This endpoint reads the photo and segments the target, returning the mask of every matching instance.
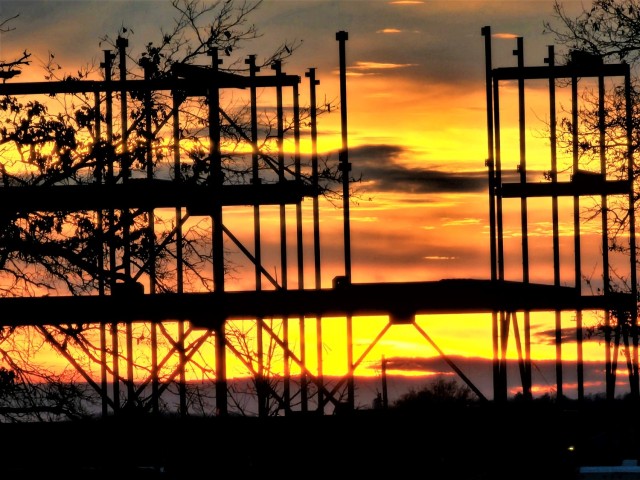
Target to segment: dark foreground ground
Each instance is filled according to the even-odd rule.
[[[56,478],[67,479],[145,479],[256,478],[358,478],[492,479],[577,479],[578,465],[619,464],[624,459],[639,459],[638,411],[626,406],[561,409],[554,405],[534,406],[512,405],[500,408],[491,405],[483,407],[434,407],[419,414],[373,411],[356,412],[348,415],[279,417],[266,419],[248,418],[202,418],[172,419],[126,418],[66,423],[26,424],[0,424],[0,479]]]

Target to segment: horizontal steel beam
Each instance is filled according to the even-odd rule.
[[[193,185],[166,180],[130,179],[125,184],[101,184],[46,186],[0,187],[0,213],[11,214],[17,212],[98,210],[130,208],[152,209],[157,208],[185,207],[194,215],[209,215],[217,192],[213,187],[201,185]],[[259,205],[273,205],[294,204],[301,201],[305,196],[313,196],[315,191],[313,187],[293,180],[269,184],[267,183],[235,185],[223,185],[219,190],[222,206]]]
[[[632,295],[580,296],[575,288],[504,281],[451,279],[429,282],[347,284],[328,289],[304,290],[238,291],[220,293],[144,294],[137,290],[118,289],[116,294],[104,296],[0,298],[0,324],[7,326],[77,324],[186,320],[201,328],[216,328],[229,319],[280,318],[284,316],[311,317],[330,317],[350,315],[389,315],[394,322],[412,322],[415,314],[442,314],[487,313],[495,311],[615,310],[632,311],[635,306]]]
[[[541,197],[548,197],[606,195],[629,195],[631,186],[629,181],[625,180],[609,181],[597,181],[581,181],[559,182],[537,183],[504,183],[499,193],[504,198]]]
[[[625,76],[629,74],[629,64],[617,64],[572,65],[556,66],[510,67],[497,68],[492,70],[492,76],[494,80],[520,80],[539,79],[562,78],[572,78],[610,76]]]
[[[109,92],[158,91],[179,91],[191,96],[204,96],[210,88],[226,89],[230,88],[243,89],[253,86],[257,88],[283,86],[281,87],[293,86],[300,83],[300,77],[293,75],[263,76],[247,77],[220,72],[216,74],[212,72],[207,75],[187,79],[181,78],[175,78],[144,80],[122,80],[104,81],[82,80],[67,80],[52,82],[0,83],[0,95],[47,95]]]

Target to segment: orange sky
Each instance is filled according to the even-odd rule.
[[[489,24],[494,34],[494,66],[515,66],[515,36],[525,37],[525,64],[542,65],[552,38],[542,35],[542,21],[552,19],[552,1],[391,1],[267,0],[253,19],[265,37],[237,55],[264,54],[269,46],[288,38],[304,41],[284,67],[285,73],[301,75],[301,103],[308,99],[305,70],[314,67],[320,80],[318,98],[333,101],[339,98],[337,31],[347,30],[348,100],[350,158],[355,175],[363,174],[360,194],[351,205],[353,282],[437,280],[443,278],[490,278],[488,225],[489,221],[485,161],[487,154],[484,41],[480,29]],[[0,37],[2,57],[26,48],[34,54],[34,67],[19,80],[42,80],[37,64],[53,52],[64,70],[73,71],[85,62],[100,60],[99,37],[124,25],[134,27],[130,39],[131,48],[139,50],[168,18],[167,3],[154,0],[109,2],[83,0],[55,2],[2,1],[0,15],[21,14],[14,23],[16,30]],[[417,320],[446,353],[470,358],[491,356],[491,325],[489,316],[460,316]],[[342,210],[324,204],[322,212],[323,286],[330,286],[332,277],[343,274],[340,252]],[[549,251],[550,205],[532,205],[532,265],[532,281],[548,282],[551,278]],[[528,90],[528,132],[530,169],[548,169],[548,143],[535,134],[543,127],[546,113],[544,85]],[[382,356],[404,358],[432,356],[436,353],[411,326],[395,327],[369,357],[375,364]],[[319,119],[319,149],[333,156],[340,143],[340,118],[337,112]],[[504,120],[504,170],[514,174],[517,163],[517,124],[506,114]],[[552,359],[555,351],[547,343],[551,319],[547,316],[536,330],[533,355],[537,359]],[[250,244],[251,233],[242,228],[251,209],[235,208],[225,212],[225,225]],[[228,289],[247,288],[247,278],[252,280],[252,267],[241,261],[241,254],[231,253],[238,261],[236,278],[229,278]],[[518,223],[507,223],[507,243],[519,248]],[[358,325],[358,345],[367,343],[377,330]],[[343,358],[334,352],[325,368],[340,372]],[[603,348],[595,342],[587,348],[590,356],[600,358]],[[343,334],[328,321],[327,334],[331,341]],[[570,215],[563,220],[563,231],[572,236]],[[507,274],[519,277],[517,257]],[[263,210],[264,225],[269,225],[269,209]],[[580,2],[564,2],[571,9],[579,9]],[[565,328],[574,325],[568,313]],[[277,210],[272,211],[274,225],[278,218]],[[567,359],[572,358],[571,347],[567,347]],[[49,9],[48,15],[41,15],[41,8]]]

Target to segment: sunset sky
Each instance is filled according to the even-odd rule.
[[[265,55],[284,40],[302,40],[301,46],[283,66],[284,73],[302,76],[301,103],[307,100],[308,84],[303,76],[309,67],[317,68],[319,100],[336,101],[339,97],[337,31],[347,31],[349,154],[355,176],[363,175],[358,194],[351,207],[353,282],[388,282],[463,278],[490,279],[488,226],[489,222],[486,169],[487,145],[484,38],[480,28],[490,25],[493,36],[493,67],[516,66],[516,37],[524,37],[525,65],[541,65],[554,38],[543,34],[543,20],[553,20],[552,0],[429,0],[417,1],[303,0],[266,0],[251,18],[263,36],[245,47],[241,55]],[[50,1],[0,0],[0,17],[5,18],[20,14],[10,25],[16,29],[0,37],[0,58],[7,59],[25,49],[33,54],[33,66],[21,76],[20,81],[41,81],[44,73],[41,67],[52,51],[63,70],[72,72],[86,63],[102,61],[101,35],[114,35],[122,25],[134,31],[129,38],[130,49],[141,51],[144,44],[158,38],[160,27],[170,25],[173,14],[169,0]],[[457,317],[419,318],[418,322],[449,355],[464,357],[462,368],[488,377],[491,365],[474,359],[491,356],[490,316]],[[371,352],[371,364],[378,364],[381,353],[396,360],[395,371],[412,373],[435,370],[432,360],[416,361],[414,357],[436,355],[426,341],[408,325],[383,340],[385,352]],[[532,281],[551,282],[550,257],[550,210],[547,204],[531,216],[532,250]],[[530,165],[533,170],[549,169],[546,142],[535,137],[547,114],[547,105],[532,92],[527,112],[532,145]],[[551,316],[534,320],[534,358],[539,359],[540,373],[548,367],[539,383],[553,386]],[[335,154],[340,138],[340,118],[338,111],[319,120],[319,148],[322,152]],[[325,237],[327,252],[336,247],[342,212],[329,206],[321,214],[334,233]],[[323,281],[328,287],[333,276],[342,274],[342,257],[328,253]],[[503,161],[505,172],[515,173],[518,161],[517,150],[507,151]],[[228,225],[241,224],[248,210],[229,213]],[[580,12],[581,2],[565,1],[567,12]],[[602,347],[595,342],[587,350],[600,359]],[[566,346],[566,359],[575,358],[574,350]],[[567,312],[565,329],[575,325]],[[482,387],[489,396],[490,389],[485,382]],[[509,126],[517,133],[517,122]],[[512,241],[518,246],[517,231]]]
[[[484,25],[492,26],[494,66],[515,66],[515,36],[525,38],[525,63],[541,66],[553,38],[542,34],[542,22],[552,17],[552,1],[344,1],[312,0],[308,1],[266,0],[251,19],[264,37],[246,46],[246,54],[265,54],[284,40],[303,41],[299,49],[283,66],[284,73],[302,75],[301,94],[303,104],[309,88],[303,76],[309,67],[317,68],[319,102],[339,100],[337,31],[347,30],[348,102],[350,158],[355,176],[362,176],[357,205],[352,206],[353,258],[353,280],[358,281],[426,280],[453,277],[489,278],[486,160],[487,150],[484,41],[480,31]],[[12,24],[15,30],[2,36],[2,55],[7,57],[26,48],[33,54],[33,65],[19,80],[43,80],[41,65],[52,52],[63,70],[73,72],[80,66],[101,61],[100,36],[116,32],[123,24],[134,32],[129,38],[131,52],[158,38],[160,27],[170,25],[174,14],[168,1],[52,1],[40,2],[3,0],[0,6],[0,16],[20,15]],[[319,150],[332,152],[339,147],[340,118],[338,112],[319,121]],[[515,170],[518,158],[504,160],[505,171]],[[385,221],[392,213],[393,228]],[[565,2],[575,8],[578,2]],[[375,261],[375,272],[368,268]]]

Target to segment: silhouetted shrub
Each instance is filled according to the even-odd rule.
[[[475,397],[471,389],[465,385],[461,385],[454,379],[437,378],[418,390],[413,389],[402,395],[393,403],[392,407],[397,409],[414,410],[418,410],[428,406],[437,405],[467,405],[475,401]]]

